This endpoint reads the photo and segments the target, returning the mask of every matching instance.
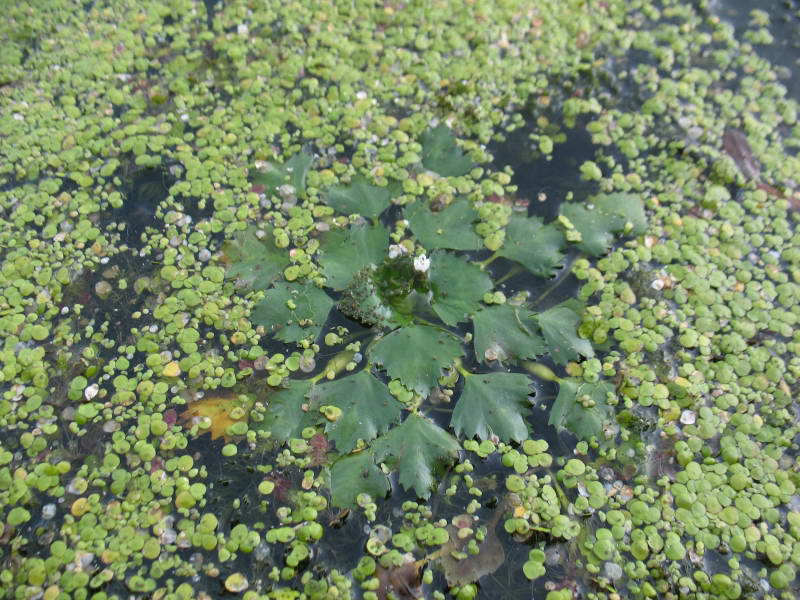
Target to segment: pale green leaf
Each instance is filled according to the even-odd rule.
[[[253,289],[263,289],[267,287],[277,278],[281,275],[284,269],[290,263],[286,250],[276,247],[271,228],[266,227],[262,229],[264,234],[261,238],[255,233],[259,230],[255,227],[251,227],[246,230],[237,233],[234,239],[222,244],[223,259],[227,266],[227,276],[238,279]]]
[[[385,385],[366,370],[362,370],[355,374],[334,381],[318,384],[311,395],[311,409],[316,410],[325,405],[338,407],[342,412],[338,419],[326,422],[325,431],[329,439],[336,443],[337,450],[343,454],[355,449],[359,438],[368,442],[385,431],[399,418],[404,406],[392,396]]]
[[[534,331],[531,319],[534,313],[524,308],[505,304],[486,307],[473,315],[475,356],[478,361],[487,362],[487,349],[501,361],[528,358],[533,358],[545,353],[546,349],[545,342],[539,334]]]
[[[416,414],[410,414],[401,425],[390,430],[374,442],[373,447],[377,459],[398,470],[400,483],[407,489],[413,489],[418,496],[425,498],[429,496],[437,470],[453,461],[461,447],[454,437],[429,420]]]
[[[405,387],[424,396],[435,386],[443,370],[453,364],[455,359],[464,354],[460,340],[450,333],[434,327],[423,325],[414,325],[398,329],[381,338],[369,351],[370,360],[382,365],[391,378],[400,380]]]
[[[326,278],[328,287],[338,290],[344,289],[350,282],[354,274],[369,265],[381,263],[385,258],[389,243],[389,235],[387,231],[382,225],[354,225],[346,229],[330,231],[321,244],[321,255],[319,259],[323,274]]]
[[[327,203],[338,212],[345,215],[358,214],[365,218],[375,220],[390,204],[390,192],[388,188],[371,185],[364,178],[358,177],[346,186],[339,186],[331,188],[327,193]]]
[[[279,340],[288,343],[292,343],[308,338],[316,340],[334,303],[332,299],[321,289],[313,285],[280,282],[266,292],[264,299],[255,307],[251,315],[253,323],[263,326]]]
[[[596,256],[600,256],[610,247],[614,240],[614,232],[622,228],[625,222],[622,216],[606,213],[595,208],[591,209],[582,204],[574,203],[566,203],[561,206],[561,215],[566,217],[580,235],[580,239],[577,243],[578,248],[587,253]]]
[[[293,187],[297,196],[305,192],[307,173],[314,159],[313,155],[302,152],[296,154],[284,164],[268,163],[265,168],[254,173],[252,179],[255,184],[264,185],[266,193],[274,193],[280,186],[288,184]]]
[[[388,478],[375,463],[371,450],[358,453],[342,457],[333,464],[330,470],[331,500],[332,505],[339,508],[351,508],[355,506],[357,495],[364,493],[368,494],[376,501],[384,498],[390,487]]]
[[[548,346],[549,354],[555,363],[563,365],[582,356],[588,358],[594,357],[594,351],[591,342],[578,336],[577,329],[581,319],[579,314],[562,303],[548,310],[538,314],[535,318],[541,329]]]
[[[559,393],[550,411],[548,424],[560,428],[569,430],[579,438],[587,440],[593,436],[600,436],[604,424],[612,415],[612,410],[607,402],[608,394],[614,394],[614,387],[608,382],[602,380],[594,383],[590,383],[572,378],[559,380]],[[584,407],[578,400],[587,398],[594,402],[594,406]]]
[[[534,274],[543,277],[549,277],[553,275],[555,269],[562,264],[563,256],[561,250],[565,242],[564,234],[552,224],[544,225],[542,220],[538,217],[527,217],[519,215],[512,215],[505,231],[505,239],[502,246],[496,253],[500,256],[518,262]]]
[[[532,405],[528,399],[530,392],[530,379],[525,374],[496,372],[485,374],[475,374],[466,378],[463,390],[452,415],[451,425],[457,434],[463,434],[470,438],[476,436],[485,441],[494,435],[504,442],[513,441],[520,442],[527,438],[528,430],[524,417]]]
[[[647,228],[647,220],[642,199],[640,195],[627,193],[614,193],[612,194],[603,194],[595,197],[591,200],[598,210],[606,213],[620,216],[623,220],[621,230],[630,235],[640,235],[646,232]],[[626,225],[630,223],[629,227]]]
[[[493,284],[488,275],[475,265],[462,258],[441,250],[432,254],[429,274],[433,293],[431,304],[436,314],[448,325],[453,326],[460,322],[465,320],[481,306],[480,302],[484,294],[493,288]]]
[[[429,250],[439,249],[468,250],[476,250],[483,247],[483,242],[474,229],[474,223],[478,217],[477,213],[472,209],[468,200],[463,198],[455,200],[442,210],[437,212],[431,211],[427,203],[422,201],[415,202],[404,209],[404,216],[409,222],[410,227],[420,244]]]
[[[422,153],[422,163],[425,168],[444,176],[460,176],[469,172],[472,167],[472,162],[455,143],[455,139],[450,129],[446,125],[442,124],[434,128],[428,130],[421,135]]]

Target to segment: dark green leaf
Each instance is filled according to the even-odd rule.
[[[641,196],[635,194],[621,193],[614,193],[612,194],[603,194],[592,199],[592,203],[602,212],[615,215],[622,217],[624,221],[620,229],[631,235],[640,235],[646,232],[647,228],[647,218],[645,213],[644,206]],[[626,225],[630,222],[630,230]]]
[[[425,168],[444,176],[460,176],[466,174],[472,167],[472,162],[460,149],[457,145],[450,129],[446,125],[442,124],[435,128],[426,131],[421,138],[422,148],[422,163]]]
[[[327,286],[337,290],[344,289],[350,282],[354,274],[370,264],[379,264],[384,260],[389,243],[389,235],[386,229],[381,225],[354,225],[346,229],[332,231],[326,236],[321,245],[322,253],[319,259],[323,274],[327,280]]]
[[[562,264],[563,257],[561,250],[565,242],[565,238],[561,231],[552,224],[544,225],[542,220],[537,217],[526,217],[519,215],[512,215],[505,231],[505,239],[503,245],[496,253],[500,256],[518,262],[534,274],[543,277],[552,277],[555,268]]]
[[[256,324],[264,326],[269,332],[274,333],[276,338],[287,343],[293,343],[308,338],[316,340],[334,303],[332,299],[321,289],[313,285],[280,282],[268,290],[263,300],[254,309],[250,319]]]
[[[443,465],[450,462],[457,456],[460,446],[453,436],[429,420],[416,414],[410,414],[400,426],[394,428],[376,440],[373,445],[376,458],[399,470],[399,480],[405,489],[413,489],[419,497],[428,498],[433,483],[435,471]]]
[[[484,294],[493,288],[492,280],[478,267],[453,254],[442,251],[437,251],[431,256],[430,275],[430,280],[433,291],[432,308],[445,324],[452,326],[466,319],[468,315],[480,309],[480,302]]]
[[[527,438],[528,429],[523,415],[529,410],[531,405],[528,399],[530,380],[526,375],[515,373],[506,373],[497,372],[486,374],[475,374],[466,378],[463,390],[452,415],[451,425],[457,434],[464,434],[468,437],[477,436],[485,441],[495,435],[505,442],[512,440],[519,442]]]
[[[576,242],[579,249],[595,256],[600,256],[610,247],[614,240],[614,232],[622,228],[625,221],[621,216],[603,212],[595,208],[590,209],[579,203],[564,203],[561,208],[561,215],[566,217],[580,235],[580,240]]]
[[[473,223],[477,218],[477,214],[471,207],[468,199],[457,199],[442,210],[437,212],[431,211],[426,202],[419,201],[406,207],[403,215],[408,221],[413,232],[422,246],[429,250],[444,248],[458,250],[476,250],[483,247],[483,242],[474,229]]]
[[[422,325],[414,325],[398,329],[379,340],[369,352],[370,359],[377,363],[382,364],[391,378],[399,379],[405,387],[425,396],[436,383],[443,369],[449,367],[455,359],[464,353],[459,339],[447,332],[433,327]]]
[[[577,331],[581,318],[579,314],[567,306],[561,304],[539,314],[535,317],[545,337],[551,358],[558,364],[565,364],[570,361],[578,359],[580,355],[589,358],[594,357],[594,351],[590,342],[579,337]]]
[[[366,370],[362,370],[356,374],[318,385],[311,394],[311,409],[316,410],[325,405],[335,406],[341,409],[341,415],[337,420],[327,422],[325,428],[327,436],[336,443],[337,450],[342,453],[350,452],[355,448],[358,440],[369,441],[388,429],[390,425],[398,419],[404,406],[392,396],[385,385]]]
[[[609,382],[601,380],[595,383],[588,383],[581,380],[571,378],[559,380],[559,393],[551,409],[548,424],[557,427],[569,430],[578,437],[582,439],[588,439],[601,434],[604,422],[611,417],[611,408],[607,403],[607,396],[614,393],[613,387]],[[577,399],[588,398],[594,402],[594,406],[585,408]]]
[[[238,232],[233,240],[225,242],[222,246],[224,261],[228,264],[227,273],[228,277],[235,277],[254,289],[263,289],[267,287],[278,277],[282,274],[283,270],[289,263],[288,255],[285,249],[277,248],[271,228],[263,228],[265,235],[260,238],[256,235],[257,228],[251,227],[242,232]]]
[[[475,354],[478,361],[487,362],[487,349],[502,362],[507,359],[533,358],[544,353],[546,349],[545,343],[541,336],[534,332],[530,324],[533,313],[521,307],[515,307],[508,304],[486,307],[473,316]]]
[[[296,154],[284,164],[270,163],[262,170],[255,172],[252,179],[254,183],[265,186],[267,194],[275,191],[281,186],[287,184],[293,187],[296,195],[304,194],[307,174],[314,159],[313,155],[301,152]]]
[[[362,493],[368,494],[375,500],[382,500],[390,488],[388,478],[375,463],[371,450],[358,453],[346,456],[339,459],[332,465],[330,477],[331,485],[331,502],[333,506],[340,508],[350,508],[355,506],[357,496]]]
[[[327,192],[327,203],[340,213],[345,215],[358,214],[367,219],[376,219],[390,204],[390,192],[388,188],[370,185],[364,178],[356,178],[349,185],[333,187]]]
[[[269,431],[272,438],[282,442],[292,438],[299,438],[303,429],[308,426],[312,425],[316,418],[316,415],[309,414],[302,406],[307,403],[306,397],[314,384],[309,380],[290,380],[287,388],[283,389],[268,396],[268,406],[263,420],[251,423],[251,428],[255,430]]]

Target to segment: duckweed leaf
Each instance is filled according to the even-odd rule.
[[[505,231],[505,239],[503,245],[496,253],[500,256],[518,262],[534,274],[543,277],[550,277],[563,260],[562,248],[565,242],[564,234],[552,224],[544,225],[542,219],[535,217],[526,217],[519,215],[512,215]]]
[[[307,338],[316,340],[334,303],[332,299],[321,289],[309,284],[284,283],[280,282],[266,292],[264,299],[254,308],[250,319],[256,324],[264,326],[267,331],[273,332],[278,340],[288,343],[294,343]]]
[[[436,212],[431,211],[426,202],[417,202],[406,207],[403,215],[409,222],[411,228],[420,243],[426,248],[430,250],[443,248],[457,250],[476,250],[483,247],[483,242],[474,229],[473,224],[477,218],[477,214],[472,208],[468,200],[463,198],[456,200],[440,211]]]
[[[262,289],[268,287],[283,271],[289,263],[288,255],[285,250],[277,247],[271,228],[263,228],[265,235],[260,239],[256,234],[257,228],[251,227],[246,230],[237,233],[234,239],[226,242],[222,245],[223,259],[228,265],[227,272],[228,277],[235,277],[255,289]]]
[[[304,407],[307,403],[306,397],[313,385],[312,380],[290,380],[288,387],[272,394],[268,398],[268,406],[262,421],[251,423],[251,429],[270,432],[273,439],[283,442],[292,438],[299,438],[303,429],[313,423],[313,418]]]
[[[375,500],[383,499],[389,490],[390,485],[387,477],[375,463],[373,453],[368,451],[346,456],[339,459],[332,465],[330,474],[331,496],[332,505],[341,508],[350,508],[355,506],[357,496],[362,493],[368,494]]]
[[[267,192],[273,192],[283,185],[287,184],[293,186],[296,196],[305,192],[306,179],[308,171],[314,159],[313,155],[302,152],[296,154],[286,162],[282,164],[270,163],[262,170],[255,172],[252,178],[253,183],[265,186]]]
[[[620,216],[624,221],[619,230],[624,230],[632,235],[642,235],[647,229],[647,218],[645,213],[643,201],[639,195],[625,193],[602,194],[591,200],[598,210],[605,213]],[[630,222],[630,230],[627,230],[626,224]]]
[[[475,356],[478,361],[487,362],[487,350],[493,352],[499,360],[533,358],[544,353],[546,349],[545,340],[528,326],[533,313],[521,307],[515,307],[508,304],[504,304],[485,308],[473,315]]]
[[[548,425],[569,430],[579,438],[588,439],[601,434],[604,422],[611,416],[611,410],[607,403],[608,394],[613,392],[613,386],[608,382],[603,380],[593,383],[589,383],[573,378],[559,380],[559,393],[550,411]],[[591,401],[595,405],[586,407],[578,400]]]
[[[451,425],[457,434],[463,434],[469,437],[477,436],[483,440],[489,439],[493,434],[505,442],[512,440],[519,442],[528,436],[528,429],[522,414],[531,407],[528,399],[530,380],[525,374],[496,372],[485,374],[476,374],[467,378],[462,392],[452,416]]]
[[[345,215],[358,214],[365,218],[374,220],[389,206],[391,194],[388,188],[371,185],[363,178],[355,178],[348,186],[337,186],[330,189],[327,194],[327,203],[340,213]]]
[[[435,472],[439,467],[456,457],[460,447],[456,439],[444,430],[429,420],[416,414],[410,414],[401,425],[390,430],[374,442],[373,448],[378,459],[399,470],[399,480],[405,489],[413,489],[418,496],[425,498],[429,496]]]
[[[472,162],[455,143],[455,139],[450,129],[446,125],[442,124],[435,128],[427,130],[421,137],[422,151],[422,163],[424,168],[437,173],[445,177],[452,176],[460,176],[466,174],[472,168]]]
[[[391,378],[400,380],[405,387],[425,396],[436,383],[443,369],[450,366],[456,358],[464,354],[460,341],[453,335],[438,328],[422,325],[413,325],[395,330],[379,340],[369,352],[370,359],[377,363],[382,364]]]
[[[323,274],[327,280],[327,286],[337,290],[344,289],[350,282],[354,274],[370,264],[378,264],[383,261],[389,242],[389,235],[386,229],[381,225],[355,225],[345,229],[331,231],[322,242],[322,254],[319,259]]]
[[[562,303],[535,316],[546,340],[551,358],[558,364],[563,365],[582,356],[589,358],[594,357],[594,351],[590,342],[578,336],[577,328],[582,318],[576,311]]]
[[[338,451],[344,453],[352,451],[360,438],[368,442],[388,429],[391,424],[398,419],[404,406],[390,394],[387,387],[365,369],[353,375],[318,385],[311,395],[311,409],[316,410],[325,405],[338,407],[342,413],[337,419],[326,422],[325,431],[329,439],[335,442]]]
[[[480,301],[484,294],[493,288],[493,284],[490,278],[480,268],[464,259],[447,252],[437,251],[431,256],[430,275],[430,280],[433,292],[432,307],[438,316],[448,325],[452,326],[464,320],[481,307]]]

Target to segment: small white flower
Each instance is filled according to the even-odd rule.
[[[388,256],[390,259],[394,259],[400,256],[407,254],[408,251],[406,247],[399,244],[393,244],[389,246],[388,252]]]
[[[427,272],[430,266],[430,259],[424,254],[414,257],[414,269],[419,272],[423,273]]]

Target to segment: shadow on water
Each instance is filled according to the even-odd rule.
[[[159,204],[167,198],[169,190],[176,180],[167,170],[159,167],[142,168],[133,173],[125,190],[123,206],[113,212],[113,217],[120,223],[126,224],[122,242],[133,248],[141,248],[143,244],[142,235],[148,227],[157,224],[155,217]]]

